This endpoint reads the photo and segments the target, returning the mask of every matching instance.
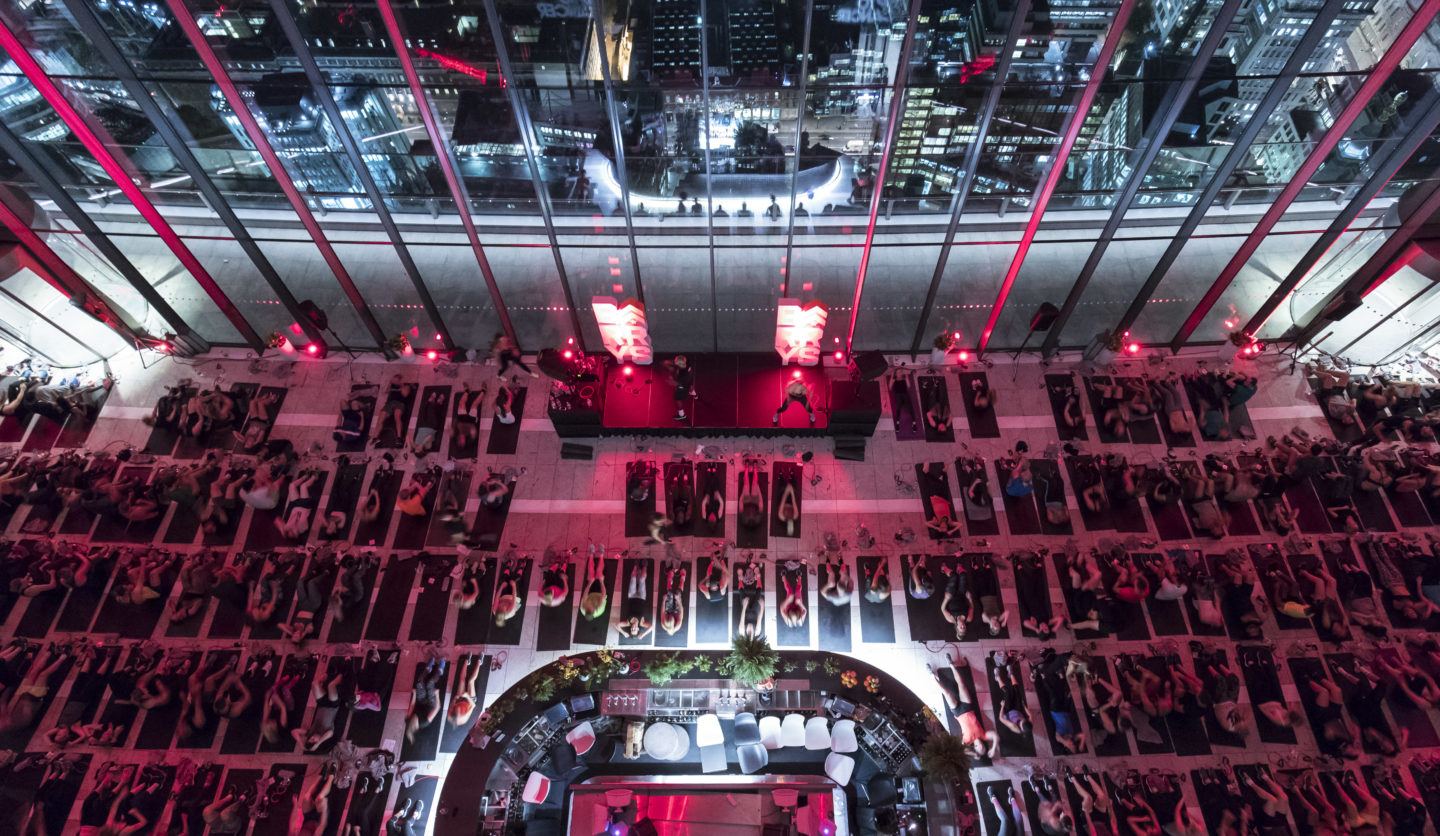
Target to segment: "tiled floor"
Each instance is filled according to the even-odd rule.
[[[951,371],[946,376],[958,441],[898,440],[887,411],[862,463],[834,459],[828,440],[611,438],[597,442],[594,461],[566,461],[543,413],[543,381],[529,381],[531,395],[514,455],[485,454],[490,408],[484,409],[479,459],[461,467],[511,469],[519,476],[502,540],[524,555],[593,544],[659,558],[665,548],[624,536],[625,465],[633,459],[720,459],[729,462],[727,497],[733,511],[737,496],[736,477],[745,458],[796,460],[807,451],[815,455],[804,467],[802,537],[769,539],[769,558],[811,557],[833,535],[847,561],[868,553],[885,557],[898,586],[904,554],[990,553],[1000,559],[1001,598],[1012,615],[1008,639],[953,644],[915,641],[901,590],[892,597],[896,642],[864,643],[858,607],[852,607],[853,654],[888,670],[945,716],[940,692],[926,670],[957,649],[973,667],[986,728],[995,727],[985,672],[987,653],[1011,649],[1036,662],[1042,644],[1018,630],[1015,574],[1005,559],[1014,552],[1042,548],[1054,551],[1119,543],[1136,553],[1193,547],[1209,554],[1279,539],[1268,532],[1223,541],[1178,539],[1156,544],[1156,522],[1144,511],[1145,533],[1087,532],[1072,490],[1066,493],[1075,534],[1016,536],[1002,512],[999,535],[934,542],[927,537],[914,465],[945,461],[952,493],[957,490],[952,463],[959,454],[984,456],[997,498],[993,461],[1023,439],[1037,458],[1063,454],[1043,376],[1092,370],[1075,365],[1031,363],[970,368],[986,372],[998,396],[999,439],[974,439],[966,429],[959,382]],[[479,385],[494,378],[494,368],[341,360],[320,363],[255,362],[237,359],[163,361],[146,370],[128,360],[114,364],[119,380],[87,445],[92,451],[143,448],[151,431],[142,421],[166,387],[186,377],[203,386],[251,382],[289,388],[272,437],[290,440],[314,466],[333,471],[337,455],[330,434],[340,403],[356,382],[384,383],[393,375],[424,385]],[[1126,769],[1178,774],[1183,802],[1198,816],[1205,811],[1191,772],[1227,763],[1302,768],[1319,755],[1309,725],[1302,720],[1295,729],[1295,742],[1263,742],[1253,729],[1229,746],[1205,744],[1203,753],[1176,755],[1172,747],[1148,747],[1124,735],[1124,756],[1055,752],[1042,721],[1032,743],[1007,737],[1001,759],[973,770],[976,785],[1015,780],[1027,765],[1053,771],[1061,754],[1070,768],[1111,769],[1116,783],[1124,785]],[[223,719],[213,746],[171,750],[135,748],[146,717],[131,723],[125,747],[72,750],[90,756],[80,798],[90,793],[102,762],[218,763],[228,771],[220,785],[243,784],[278,764],[308,764],[312,776],[323,758],[293,753],[224,754],[228,729]],[[1298,427],[1323,436],[1330,432],[1301,375],[1287,375],[1288,359],[1265,357],[1253,364],[1264,382],[1248,408],[1259,439]],[[453,660],[464,652],[488,653],[497,663],[483,687],[488,703],[528,672],[565,651],[536,651],[539,572],[532,572],[519,643],[514,646],[455,645],[458,609],[448,606],[437,652]],[[417,579],[410,587],[394,642],[379,642],[382,649],[399,648],[398,673],[377,739],[398,750],[416,664],[437,650],[431,643],[404,640],[429,631],[413,624],[423,583]],[[1171,451],[1181,459],[1213,452],[1229,457],[1256,446],[1237,441],[1171,449],[1159,444],[1101,444],[1086,401],[1089,442],[1075,442],[1079,452],[1124,452],[1134,464],[1158,463]],[[1298,710],[1300,698],[1285,660],[1318,654],[1315,630],[1282,629],[1267,616],[1262,644],[1276,655],[1284,700]],[[1189,635],[1157,636],[1164,629],[1153,612],[1143,636],[1130,640],[1102,638],[1081,646],[1113,663],[1117,655],[1174,650],[1189,665]],[[172,652],[237,648],[248,658],[271,646],[287,653],[288,644],[261,638],[168,638],[163,618],[150,637]],[[78,684],[72,669],[37,728],[52,729]],[[671,546],[684,559],[711,551],[713,541],[679,537]],[[452,754],[416,762],[417,775],[443,778]],[[1057,614],[1066,610],[1055,567],[1047,563],[1048,592]],[[341,793],[332,820],[355,821],[361,807]],[[1161,375],[1163,367],[1134,359],[1113,373]],[[3,635],[15,636],[28,608],[24,601],[5,620]],[[320,642],[306,648],[332,656],[350,654],[354,646]],[[1027,706],[1037,721],[1045,716],[1034,688],[1025,683]],[[860,524],[876,539],[873,549],[854,548]],[[23,508],[9,523],[8,537],[19,538],[27,515]],[[1191,354],[1167,365],[1194,369],[1202,358]],[[1212,640],[1235,661],[1240,651],[1222,637]],[[1069,631],[1051,646],[1065,652],[1076,646]],[[208,608],[199,636],[210,636],[215,607]],[[416,469],[409,455],[399,455],[395,466],[403,472]],[[699,644],[687,622],[688,647],[723,647],[724,643]],[[1413,749],[1383,768],[1403,766],[1418,754]],[[812,576],[809,608],[823,607]],[[1238,703],[1247,713],[1254,698],[1244,688]],[[777,634],[773,596],[766,631]],[[25,750],[46,751],[38,732]],[[78,827],[81,804],[70,809],[70,827]],[[241,544],[252,512],[247,509],[239,527]],[[284,832],[262,820],[254,832]],[[376,551],[386,556],[394,525]],[[378,453],[370,457],[366,480],[374,475]],[[324,508],[335,479],[330,478],[319,506]],[[808,632],[813,647],[820,641],[813,623]],[[173,804],[165,804],[165,820],[174,822]],[[479,509],[472,493],[466,519]],[[386,809],[402,794],[392,786]],[[1368,654],[1371,641],[1349,649]],[[162,538],[170,522],[171,510],[158,531]],[[91,631],[91,641],[116,640]],[[1115,739],[1104,751],[1119,752]]]

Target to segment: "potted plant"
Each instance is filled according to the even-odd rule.
[[[1241,349],[1250,345],[1254,342],[1253,338],[1242,330],[1238,330],[1227,333],[1227,338],[1220,346],[1218,352],[1219,359],[1226,361],[1234,359]]]
[[[961,739],[948,733],[942,731],[929,735],[919,750],[920,767],[928,776],[950,788],[965,786],[969,784],[969,753]]]
[[[940,334],[934,340],[930,354],[930,365],[944,365],[950,362],[951,352],[956,346],[958,334],[947,331]]]
[[[765,639],[757,637],[736,636],[732,643],[732,649],[722,663],[721,670],[726,676],[744,686],[751,687],[763,693],[774,689],[774,676],[779,664],[779,655]]]
[[[1110,363],[1118,356],[1123,349],[1125,340],[1130,332],[1103,331],[1096,334],[1084,352],[1084,359],[1101,365]]]

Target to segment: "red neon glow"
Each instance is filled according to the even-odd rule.
[[[171,350],[171,345],[166,341],[160,341],[156,346],[156,351],[163,353],[169,353]]]
[[[312,355],[318,354],[318,345],[314,343],[311,343],[306,346],[306,352]]]
[[[1100,52],[1093,66],[1094,71],[1078,99],[1045,176],[1031,203],[1031,212],[1021,239],[1002,282],[979,340],[978,351],[984,352],[1045,214],[1049,201],[1067,168],[1066,163],[1101,85],[1108,75],[1108,69],[1136,3],[1135,0],[1123,0],[1114,16]]]
[[[960,68],[959,83],[966,83],[970,79],[983,73],[991,69],[996,64],[996,57],[989,55],[982,55],[975,60],[964,65]]]
[[[1138,343],[1132,342],[1126,345],[1125,348],[1126,352],[1132,355],[1138,354],[1141,347]]]
[[[473,65],[455,58],[443,55],[421,48],[414,48],[415,55],[433,60],[445,68],[478,79],[482,85],[488,83],[488,70]],[[500,86],[504,86],[502,77]]]
[[[1314,146],[1291,180],[1278,195],[1188,317],[1171,342],[1173,350],[1186,342],[1281,218],[1324,163],[1355,121],[1388,82],[1394,70],[1440,11],[1440,0],[1426,0],[1374,67],[1323,136]]]
[[[792,374],[792,378],[797,380],[801,378],[802,374],[799,370],[795,370]]]
[[[568,337],[566,341],[567,345],[573,345],[575,341],[573,337]]]
[[[960,340],[961,336],[960,332],[956,331],[951,333],[954,340]]]

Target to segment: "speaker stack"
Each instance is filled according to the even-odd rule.
[[[849,369],[852,379],[863,381],[872,381],[881,378],[889,369],[888,361],[883,353],[878,351],[867,351],[852,355],[849,365]]]
[[[583,460],[588,461],[594,459],[594,447],[590,445],[586,445],[573,442],[563,442],[561,449],[561,458],[568,460]]]

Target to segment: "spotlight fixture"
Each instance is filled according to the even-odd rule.
[[[1141,349],[1140,343],[1135,342],[1130,342],[1125,345],[1124,349],[1126,353],[1132,356],[1138,355]]]

